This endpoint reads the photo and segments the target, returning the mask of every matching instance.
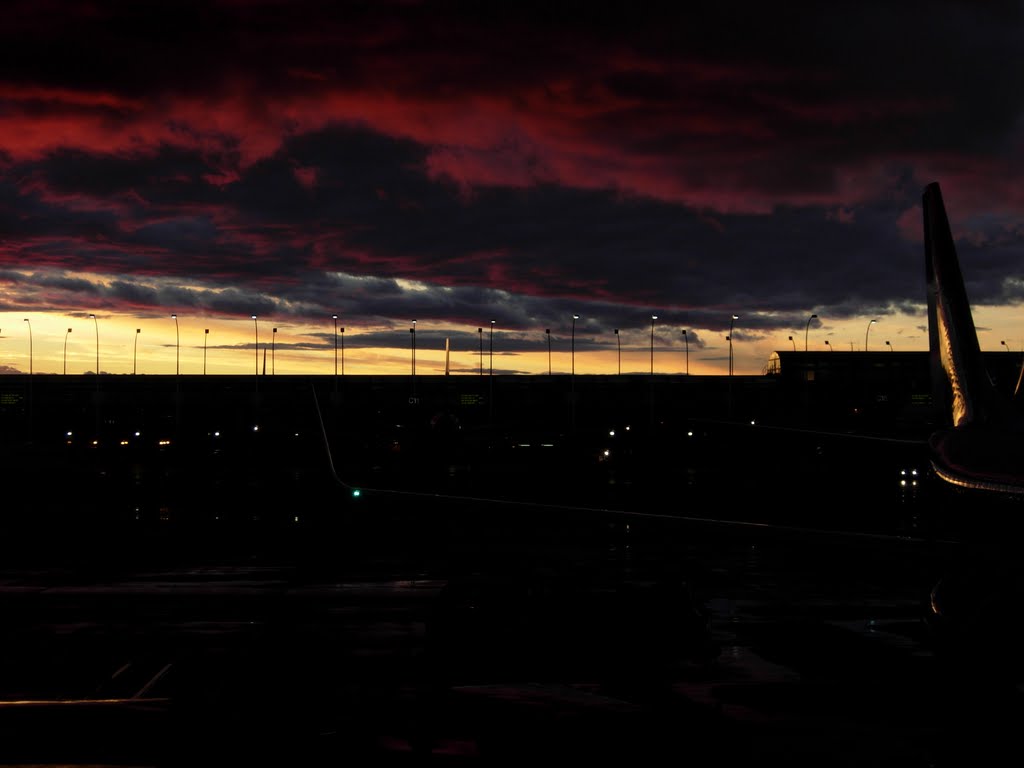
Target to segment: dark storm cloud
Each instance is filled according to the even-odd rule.
[[[921,187],[939,173],[950,180],[950,203],[972,302],[1020,302],[1021,243],[1018,179],[1022,106],[1019,3],[863,3],[848,7],[805,2],[777,5],[724,2],[701,8],[545,2],[516,4],[267,2],[100,3],[16,2],[8,7],[0,37],[0,258],[12,284],[68,298],[93,294],[139,312],[172,306],[232,314],[267,313],[314,319],[337,312],[349,322],[419,317],[472,325],[497,317],[504,329],[560,327],[577,311],[581,336],[607,336],[614,327],[642,332],[653,312],[674,329],[664,343],[679,344],[679,327],[722,329],[736,310],[746,317],[736,338],[803,326],[808,312],[824,307],[832,318],[921,306],[924,295],[918,207]],[[137,277],[102,284],[65,278],[75,272]]]

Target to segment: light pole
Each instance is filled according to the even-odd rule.
[[[732,376],[734,371],[733,354],[733,336],[735,319],[736,321],[740,317],[734,314],[731,316],[730,327],[730,332],[728,337],[729,345],[729,375]]]
[[[654,368],[654,336],[655,322],[658,317],[657,315],[651,315],[651,327],[650,350],[650,372],[653,376]]]
[[[341,341],[341,374],[344,378],[345,368],[345,343],[344,341],[345,327],[340,327]]]
[[[410,328],[411,340],[411,374],[413,378],[413,386],[415,391],[416,360],[416,326],[417,322],[414,318],[412,321],[412,327]]]
[[[572,318],[571,341],[571,373],[574,377],[575,368],[574,363],[574,356],[575,352],[574,350],[575,326],[576,322],[579,318],[579,316],[573,313]]]
[[[277,327],[272,327],[272,377],[276,372],[275,350],[276,342],[276,336],[278,329]]]
[[[33,373],[33,343],[31,323],[29,318],[25,318],[24,321],[28,324],[30,344],[30,377]]]
[[[872,319],[868,324],[866,329],[865,336],[865,352],[869,351],[868,350],[868,336],[871,326],[877,322],[877,319]]]
[[[824,343],[827,347],[828,347],[829,351],[833,351],[833,347],[830,344],[829,340],[825,340]]]
[[[335,391],[337,391],[338,361],[338,328],[337,323],[338,317],[335,313],[332,317],[334,324],[334,385]]]
[[[685,375],[689,376],[688,350],[688,335],[687,330],[683,329],[682,334],[684,339],[685,349]]]
[[[793,351],[796,352],[796,348],[794,339],[792,335],[791,334],[788,338],[791,342],[793,345]],[[805,346],[805,350],[806,352],[806,348]]]
[[[493,376],[493,331],[496,320],[491,318],[490,323],[489,352],[489,376]]]
[[[885,342],[886,346],[888,346],[891,352],[892,350],[893,352],[893,348],[889,340],[886,340]]]
[[[546,328],[545,331],[547,343],[548,361],[548,371],[549,377],[552,373],[551,362],[551,347],[550,328]]]
[[[250,316],[254,323],[255,339],[255,387],[258,392],[259,366],[258,334],[258,322],[256,313]]]
[[[483,373],[482,342],[482,327],[478,327],[479,351],[479,374],[481,377]]]
[[[207,370],[207,343],[209,331],[209,327],[204,330],[204,346],[203,369],[203,374],[205,377]]]
[[[171,316],[174,319],[176,328],[176,375],[180,375],[180,338],[177,314],[172,313]]]
[[[136,375],[137,371],[137,351],[138,337],[142,329],[138,328],[137,327],[135,335],[133,351],[133,375]]]
[[[619,330],[618,328],[614,329],[614,333],[616,337],[617,347],[617,375],[621,375],[621,340]],[[685,334],[685,330],[683,333]]]
[[[817,314],[812,314],[808,319],[807,324],[805,328],[805,353],[808,349],[808,339],[809,327],[811,320],[818,318]]]
[[[95,314],[90,314],[89,317],[94,320],[95,335],[96,341],[96,365],[97,385],[98,387],[99,374],[100,370],[99,363],[99,354],[98,331],[98,322]]]
[[[1005,340],[1001,340],[1000,344],[1004,346],[1007,352],[1010,352],[1010,349]]]
[[[66,356],[68,335],[72,332],[72,328],[68,328],[65,337],[64,343],[63,364],[63,375],[66,375]]]

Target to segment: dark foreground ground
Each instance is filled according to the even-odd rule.
[[[353,431],[346,420],[314,422],[308,408],[292,419],[148,447],[73,440],[7,447],[1,461],[9,495],[0,524],[0,765],[129,765],[133,766],[523,763],[538,760],[672,762],[693,766],[984,766],[1015,760],[1022,717],[1020,502],[954,494],[929,475],[919,442],[857,440],[712,421],[668,424],[640,435],[614,422],[579,437],[539,428],[456,434],[438,428]]]
[[[159,521],[67,536],[58,531],[8,534],[0,588],[0,765],[139,765],[518,764],[556,759],[718,766],[954,766],[996,764],[1017,755],[1022,711],[1019,608],[1013,589],[1015,542],[951,542],[703,522],[656,516],[671,511],[669,503],[649,516],[370,494],[331,524],[234,523]],[[929,604],[935,585],[945,603],[941,618]]]

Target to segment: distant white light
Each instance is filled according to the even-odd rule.
[[[259,426],[254,424],[253,429],[254,432],[259,430]]]
[[[133,434],[137,437],[139,437],[141,433],[138,431],[137,431]]]
[[[71,437],[73,433],[71,432],[73,431],[69,431],[66,433],[67,437]]]
[[[615,436],[615,432],[614,430],[610,430],[609,432],[609,436]]]
[[[688,437],[692,437],[693,435],[692,429],[691,431],[688,431],[687,434]]]

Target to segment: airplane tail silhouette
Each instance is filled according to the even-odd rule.
[[[1024,464],[1021,460],[1020,439],[1024,437],[1019,411],[1020,380],[1013,398],[997,388],[984,364],[957,254],[939,184],[935,182],[926,185],[922,201],[926,268],[929,350],[934,401],[939,410],[949,415],[948,428],[937,431],[932,438],[933,466],[942,478],[957,485],[1014,493],[1024,493]]]

